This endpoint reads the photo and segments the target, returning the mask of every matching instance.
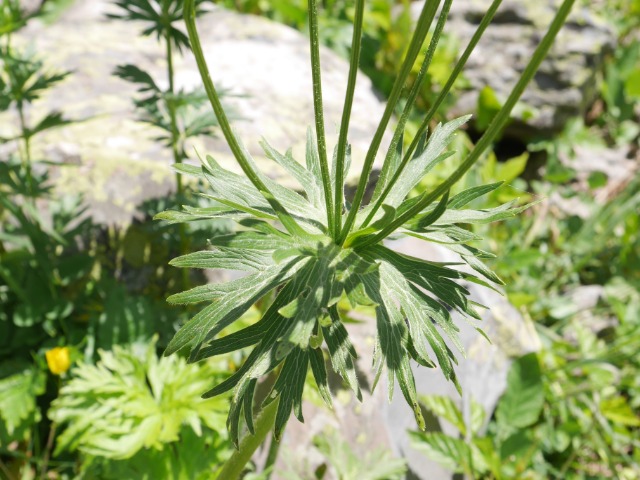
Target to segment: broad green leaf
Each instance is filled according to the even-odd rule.
[[[603,399],[600,403],[600,409],[603,415],[614,423],[631,427],[640,427],[640,415],[636,412],[633,411],[626,398],[622,396],[616,396],[608,399]]]
[[[476,475],[487,471],[488,466],[481,452],[473,445],[468,445],[464,440],[450,437],[442,433],[435,433],[409,432],[411,439],[411,444],[413,448],[424,453],[428,457],[437,462],[449,470],[458,473],[464,473],[468,475]]]
[[[539,362],[535,353],[530,353],[514,361],[509,371],[507,379],[507,387],[505,393],[501,398],[496,410],[496,417],[499,424],[506,429],[513,429],[529,427],[537,422],[544,404],[544,393]]]
[[[0,417],[9,436],[13,435],[23,422],[27,422],[31,418],[35,418],[38,411],[37,402],[37,396],[42,395],[45,390],[45,377],[41,372],[34,368],[27,368],[20,372],[0,379]]]

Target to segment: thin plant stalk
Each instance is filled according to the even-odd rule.
[[[427,129],[432,119],[444,100],[462,71],[471,54],[495,15],[503,0],[494,0],[484,16],[462,55],[456,64],[444,86],[428,112],[420,126],[403,159],[403,164],[406,164],[417,147],[420,137]]]
[[[407,53],[391,92],[381,120],[378,126],[366,155],[361,175],[348,216],[338,238],[338,245],[342,245],[354,223],[357,213],[362,202],[368,181],[378,149],[401,94],[404,86],[426,37],[440,2],[438,1],[425,2],[419,18]]]
[[[431,41],[417,77],[412,87],[395,130],[394,135],[387,151],[380,176],[380,180],[390,174],[391,159],[401,139],[408,118],[426,78],[426,74],[428,70],[434,55],[446,22],[448,17],[449,11],[453,0],[445,0]],[[361,226],[362,229],[367,226],[374,217],[376,212],[381,206],[384,200],[390,191],[393,184],[391,183],[385,189],[374,205],[371,211]],[[394,174],[394,179],[397,181],[405,165],[400,165]]]
[[[238,480],[254,453],[264,441],[274,426],[279,400],[279,398],[264,407],[256,421],[255,428],[255,434],[252,435],[247,432],[240,442],[238,448],[225,463],[217,478],[228,480]]]
[[[347,138],[352,107],[357,77],[360,56],[362,41],[362,31],[364,12],[364,0],[356,0],[355,13],[348,80],[339,134],[336,161],[335,194],[334,207],[335,205],[334,220],[336,231],[338,235],[342,227],[342,214],[344,198],[344,167],[347,144]]]
[[[171,145],[174,162],[176,164],[182,163],[181,149],[179,145],[179,134],[176,115],[175,105],[173,100],[175,91],[175,87],[172,44],[171,37],[167,28],[165,36],[167,64],[167,70],[169,98],[166,103],[170,119],[171,133]],[[178,228],[180,247],[180,254],[185,255],[188,251],[188,246],[186,228],[185,224],[179,224]],[[183,201],[184,190],[181,175],[176,172],[176,191],[179,203]],[[182,279],[184,288],[188,288],[189,284],[189,278],[188,271],[183,270],[182,275]]]
[[[205,89],[208,98],[216,116],[226,141],[230,148],[236,160],[247,177],[273,208],[286,230],[290,233],[304,235],[304,231],[286,211],[280,203],[273,195],[254,170],[237,140],[222,106],[217,92],[213,84],[209,70],[204,56],[195,21],[195,0],[185,0],[184,7],[184,18],[190,41],[191,46]]]
[[[364,246],[379,242],[395,231],[441,196],[450,190],[478,160],[502,130],[508,121],[512,110],[544,59],[571,10],[576,0],[564,0],[546,34],[536,49],[531,60],[513,89],[505,103],[495,117],[487,130],[467,158],[449,178],[443,182],[431,192],[422,196],[415,204],[378,233],[363,240],[359,245]]]
[[[327,215],[327,224],[329,232],[332,238],[336,238],[337,234],[334,222],[333,189],[331,184],[327,156],[326,137],[325,133],[323,107],[321,73],[319,46],[318,21],[318,13],[316,0],[308,0],[310,42],[313,91],[314,112],[320,168],[322,176]]]
[[[419,142],[421,137],[427,129],[431,121],[465,66],[468,59],[493,18],[502,1],[503,0],[494,0],[471,39],[464,52],[456,64],[447,81],[422,122],[396,171],[371,211],[367,219],[361,227],[367,226],[369,221],[374,217],[377,211],[382,205],[384,200],[391,191],[409,161]]]
[[[24,153],[21,154],[22,165],[25,173],[27,184],[27,190],[28,196],[32,196],[33,192],[31,166],[31,160],[30,137],[28,134],[23,105],[21,101],[17,103],[17,108],[19,116],[20,125],[24,147]]]
[[[175,164],[182,163],[183,158],[180,153],[179,142],[179,134],[176,115],[175,106],[173,102],[173,98],[175,91],[174,71],[173,62],[173,57],[171,40],[168,31],[165,38],[166,42],[166,50],[167,64],[168,88],[170,99],[166,103],[170,119],[172,152]],[[183,192],[182,177],[176,172],[176,183],[178,196],[181,196]]]

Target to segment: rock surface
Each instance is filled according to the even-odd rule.
[[[533,118],[516,120],[507,131],[508,135],[526,139],[532,135],[559,131],[571,117],[582,116],[595,99],[597,70],[602,66],[606,54],[615,47],[616,37],[613,29],[584,8],[576,6],[557,38],[547,58],[521,98],[521,102],[532,109]],[[488,85],[496,92],[498,99],[504,101],[519,77],[547,29],[559,4],[559,0],[504,0],[490,25],[467,63],[463,75],[469,80],[470,88],[461,94],[451,114],[456,115],[474,112],[477,106],[478,92]],[[460,53],[463,51],[492,0],[454,1],[445,31],[460,40]],[[422,6],[422,1],[411,5],[416,18]]]
[[[78,166],[61,170],[57,180],[62,191],[84,193],[96,220],[107,222],[126,222],[140,202],[149,197],[165,194],[173,185],[170,151],[152,140],[156,133],[153,128],[138,122],[131,100],[136,88],[111,74],[117,65],[132,63],[150,72],[158,84],[167,85],[164,47],[153,38],[140,38],[141,25],[106,19],[105,14],[114,8],[108,0],[84,0],[75,2],[54,24],[46,25],[33,21],[15,36],[15,43],[29,48],[37,53],[51,70],[71,70],[72,74],[34,106],[28,117],[36,120],[52,109],[63,110],[67,117],[84,121],[37,137],[33,146],[36,156],[74,163]],[[244,16],[221,10],[215,10],[199,19],[202,42],[214,81],[234,94],[225,101],[240,117],[233,125],[266,174],[285,181],[274,163],[266,161],[258,142],[262,136],[282,152],[291,147],[297,160],[303,161],[307,127],[314,124],[308,38],[293,29],[255,16]],[[355,96],[350,132],[353,154],[352,172],[357,172],[384,108],[384,104],[375,94],[368,78],[360,74]],[[348,63],[329,50],[322,49],[323,84],[328,147],[332,150],[337,133],[347,81]],[[177,88],[201,86],[199,74],[191,54],[175,61]],[[238,168],[220,135],[220,139],[195,143],[199,151],[212,154],[228,168]],[[9,114],[0,117],[0,133],[10,134],[16,123]]]

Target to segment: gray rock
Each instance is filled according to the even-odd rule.
[[[584,8],[576,6],[568,21],[560,32],[547,58],[520,100],[533,114],[532,118],[524,119],[522,115],[508,128],[507,134],[526,139],[534,134],[548,134],[560,130],[571,117],[582,116],[596,96],[596,75],[603,63],[605,55],[615,47],[616,37],[613,29]],[[478,92],[488,85],[495,91],[499,99],[504,101],[527,64],[548,27],[559,4],[559,0],[504,0],[490,25],[469,60],[463,74],[469,81],[470,89],[461,93],[451,113],[457,115],[474,112],[477,106]],[[445,31],[460,40],[460,53],[464,50],[491,1],[487,0],[454,1]],[[418,1],[411,6],[416,17],[423,3]]]
[[[52,153],[58,160],[78,164],[55,173],[60,191],[84,194],[97,220],[108,222],[127,222],[138,203],[147,198],[165,194],[173,187],[170,151],[152,140],[156,133],[153,128],[138,122],[131,100],[136,88],[111,74],[118,64],[133,63],[150,72],[159,84],[167,85],[163,46],[153,38],[140,38],[141,25],[106,19],[104,15],[115,8],[106,0],[85,0],[74,3],[53,25],[44,25],[35,19],[15,36],[14,44],[27,47],[43,58],[51,70],[71,70],[72,74],[27,112],[30,119],[36,120],[52,109],[62,110],[67,117],[85,121],[41,135],[33,141],[33,152],[38,159]],[[244,16],[222,10],[214,10],[199,20],[203,46],[215,82],[235,95],[227,98],[227,103],[241,118],[233,123],[239,135],[266,173],[286,183],[290,182],[272,162],[266,161],[258,142],[263,135],[276,148],[283,151],[292,148],[296,159],[303,161],[307,127],[314,124],[308,38],[293,29],[255,16]],[[350,129],[353,157],[351,179],[356,176],[384,108],[367,77],[359,75]],[[328,145],[332,150],[337,133],[347,81],[348,63],[329,50],[322,49],[323,84]],[[195,61],[188,55],[175,61],[177,88],[201,85]],[[224,141],[220,139],[193,142],[199,152],[212,154],[228,168],[239,170]],[[0,136],[14,134],[17,123],[11,113],[0,116]]]

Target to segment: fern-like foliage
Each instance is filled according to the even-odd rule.
[[[45,72],[42,61],[25,54],[21,54],[8,47],[0,47],[0,65],[4,68],[0,68],[0,111],[5,110],[13,103],[19,106],[35,101],[47,90],[67,77],[70,72]]]
[[[202,135],[213,137],[218,123],[213,111],[201,108],[208,102],[204,90],[189,91],[181,90],[174,92],[162,90],[155,82],[150,74],[134,65],[128,64],[119,66],[114,70],[114,75],[136,85],[140,95],[139,99],[134,100],[134,104],[140,113],[140,120],[156,127],[162,131],[155,139],[170,148],[173,141],[171,112],[175,113],[179,133],[180,157],[186,157],[186,153],[182,149],[182,144],[185,139]]]
[[[189,365],[179,357],[157,358],[155,340],[146,346],[136,345],[126,348],[115,346],[113,351],[100,351],[100,361],[95,365],[82,363],[73,370],[73,378],[60,391],[60,395],[53,403],[48,415],[51,420],[64,427],[64,431],[57,437],[56,454],[65,450],[73,451],[78,450],[87,455],[115,459],[131,458],[143,449],[161,450],[165,444],[178,441],[184,428],[187,427],[200,437],[205,429],[216,432],[223,430],[226,400],[221,398],[217,403],[205,402],[199,395],[212,378],[223,378],[222,373],[211,364]]]
[[[457,311],[472,322],[481,319],[467,289],[458,282],[462,280],[488,285],[502,282],[480,259],[492,256],[467,244],[479,238],[460,225],[491,222],[513,216],[524,208],[509,204],[490,210],[464,209],[469,202],[499,187],[499,183],[470,189],[450,198],[446,195],[403,224],[398,233],[441,244],[459,254],[463,262],[478,272],[478,276],[458,270],[454,264],[432,262],[394,252],[380,242],[369,243],[379,230],[416,202],[408,195],[427,172],[450,155],[446,150],[454,133],[469,117],[465,117],[437,127],[431,135],[423,141],[370,226],[355,231],[341,247],[329,237],[322,180],[315,141],[309,132],[305,166],[263,142],[265,155],[283,167],[300,183],[302,194],[278,184],[253,168],[280,205],[301,228],[294,234],[275,222],[280,215],[248,179],[224,169],[209,155],[201,168],[176,164],[176,170],[205,179],[210,185],[216,206],[163,212],[156,217],[172,222],[185,222],[215,218],[231,218],[239,224],[238,232],[211,238],[211,249],[178,257],[170,263],[176,267],[239,270],[248,275],[226,283],[200,286],[168,298],[172,304],[208,304],[178,332],[167,348],[166,354],[189,349],[191,362],[244,348],[254,347],[240,370],[205,394],[209,398],[233,389],[233,400],[227,423],[233,440],[237,442],[240,420],[244,417],[250,432],[253,428],[253,397],[258,379],[279,367],[279,375],[266,402],[280,398],[274,434],[279,437],[292,411],[302,421],[302,397],[307,371],[311,369],[325,401],[331,405],[322,345],[326,347],[332,367],[361,398],[354,362],[357,356],[336,304],[345,294],[353,307],[364,305],[375,306],[377,331],[374,360],[375,384],[386,369],[390,399],[396,379],[420,426],[424,426],[411,369],[411,359],[429,368],[439,365],[443,375],[458,386],[455,370],[456,356],[444,340],[448,339],[461,354],[465,353],[449,311]],[[256,302],[275,290],[275,299],[257,323],[235,333],[219,338],[218,334],[235,321]],[[363,222],[371,210],[366,207],[359,212],[357,224]]]
[[[145,25],[142,35],[155,35],[158,40],[169,38],[179,51],[184,47],[189,48],[189,41],[187,35],[174,24],[181,22],[183,15],[184,0],[118,0],[113,3],[120,9],[117,13],[112,13],[106,14],[109,18],[143,22]],[[202,13],[202,5],[207,0],[195,0],[196,10],[197,14]]]

